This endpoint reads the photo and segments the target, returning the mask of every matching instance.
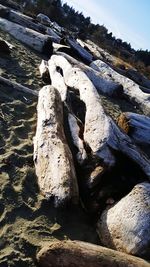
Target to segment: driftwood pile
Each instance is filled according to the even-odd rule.
[[[150,127],[150,95],[142,91],[139,85],[115,71],[99,59],[93,62],[93,55],[72,38],[68,37],[64,40],[63,34],[57,33],[33,19],[13,10],[0,6],[0,29],[4,30],[20,41],[37,51],[47,55],[47,60],[43,60],[39,67],[41,77],[46,84],[38,93],[0,77],[0,83],[11,85],[15,89],[34,94],[38,97],[36,134],[34,138],[34,159],[36,172],[40,189],[47,199],[53,202],[56,208],[82,204],[83,208],[91,215],[97,223],[97,230],[102,244],[110,248],[141,257],[150,257],[150,229],[150,163],[149,154],[144,152],[150,145],[149,131]],[[42,250],[37,256],[40,266],[118,266],[150,266],[147,262],[109,249],[80,242],[60,242],[51,244],[48,248]],[[118,120],[118,125],[112,118],[108,116],[103,108],[99,92],[114,98],[125,97],[143,111],[144,115],[129,113],[122,114]]]

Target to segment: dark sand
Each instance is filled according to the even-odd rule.
[[[21,267],[33,267],[37,266],[35,260],[36,253],[44,243],[54,240],[71,239],[81,240],[95,243],[99,243],[95,229],[89,218],[82,209],[70,210],[62,211],[54,209],[48,201],[40,194],[35,173],[33,161],[33,136],[35,135],[36,123],[36,109],[37,101],[36,97],[15,91],[11,88],[0,86],[0,267],[6,267],[10,266]],[[41,61],[42,56],[38,55],[15,40],[5,33],[0,32],[1,37],[8,41],[15,46],[10,56],[6,57],[0,55],[0,75],[6,78],[17,81],[19,83],[27,86],[34,90],[40,90],[43,84],[39,76],[38,67]],[[124,100],[118,102],[115,100],[107,99],[102,95],[102,100],[104,104],[106,111],[115,118],[120,114],[121,110],[134,111],[134,108]]]

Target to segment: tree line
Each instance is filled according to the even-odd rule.
[[[103,25],[96,24],[96,25],[92,23],[90,17],[85,17],[82,12],[77,11],[71,6],[66,3],[64,3],[60,0],[14,0],[21,5],[25,7],[25,11],[30,13],[30,15],[36,15],[39,13],[43,13],[49,17],[52,21],[56,21],[57,23],[71,31],[75,32],[78,36],[80,38],[84,40],[86,39],[90,39],[98,45],[106,50],[110,53],[130,63],[134,66],[139,68],[141,71],[149,73],[150,63],[150,51],[146,50],[139,50],[135,51],[130,44],[120,39],[115,38],[112,33],[107,31],[109,30]],[[146,70],[148,66],[148,71]]]

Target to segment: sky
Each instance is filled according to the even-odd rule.
[[[86,16],[90,16],[93,23],[104,25],[108,30],[108,32],[112,32],[115,37],[120,38],[124,41],[129,42],[134,49],[146,49],[150,50],[150,0],[65,0],[69,5],[74,7],[76,11],[81,11]]]

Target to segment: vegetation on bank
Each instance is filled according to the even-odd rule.
[[[150,78],[150,51],[141,49],[136,51],[132,48],[130,44],[122,40],[115,37],[112,32],[108,32],[108,29],[103,25],[96,24],[96,25],[92,23],[90,17],[84,17],[83,13],[77,11],[72,7],[71,7],[66,3],[64,3],[60,0],[14,0],[18,3],[24,8],[24,11],[31,15],[36,15],[39,13],[43,13],[49,17],[53,21],[55,21],[62,26],[76,33],[80,39],[89,39],[113,55],[125,61]]]

